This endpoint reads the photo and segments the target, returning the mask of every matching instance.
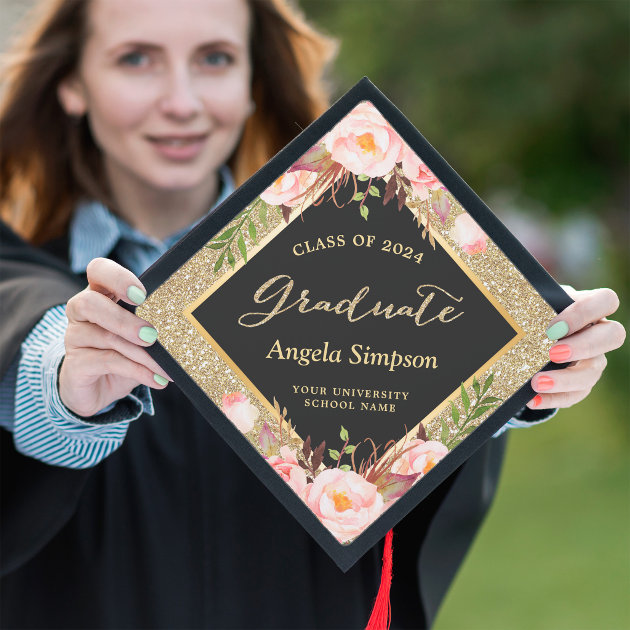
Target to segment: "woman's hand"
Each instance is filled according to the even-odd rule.
[[[585,398],[599,379],[607,363],[605,353],[618,348],[623,344],[626,334],[624,327],[618,322],[606,320],[606,316],[613,314],[619,306],[619,300],[615,292],[609,289],[598,289],[587,291],[577,291],[569,287],[563,287],[575,302],[554,318],[547,332],[550,338],[556,341],[550,350],[550,360],[556,363],[565,363],[572,362],[570,366],[564,369],[541,372],[535,375],[532,380],[532,387],[538,394],[526,405],[531,409],[544,409],[560,407],[569,407]]]
[[[155,341],[157,333],[148,323],[123,308],[116,301],[122,300],[128,303],[141,303],[147,292],[134,274],[111,260],[96,257],[87,267],[88,287],[70,299],[67,304],[66,311],[68,326],[65,337],[65,355],[59,375],[59,392],[61,400],[68,409],[81,416],[88,417],[97,413],[111,403],[127,395],[140,384],[162,390],[170,379],[144,349]]]

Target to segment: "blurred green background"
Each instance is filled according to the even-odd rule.
[[[582,289],[606,286],[616,289],[623,303],[615,317],[627,325],[629,264],[628,187],[630,68],[630,3],[626,1],[532,1],[299,0],[306,15],[340,42],[339,56],[330,74],[336,98],[366,74],[400,109],[560,282]],[[439,614],[434,630],[616,630],[630,628],[630,401],[629,346],[610,354],[606,374],[586,401],[559,413],[553,421],[533,429],[512,431],[502,480],[491,512]]]

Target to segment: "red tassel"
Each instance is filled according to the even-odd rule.
[[[379,590],[374,605],[366,630],[389,630],[391,622],[391,613],[390,590],[392,578],[392,567],[393,563],[392,552],[392,548],[393,530],[390,530],[385,537],[382,572]]]

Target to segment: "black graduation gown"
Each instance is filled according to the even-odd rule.
[[[380,579],[382,542],[344,574],[252,474],[172,383],[164,390],[153,392],[156,415],[132,422],[122,447],[92,469],[74,470],[47,465],[15,452],[11,433],[0,429],[2,461],[1,596],[0,623],[9,628],[363,628],[367,622]],[[431,621],[493,498],[504,449],[504,438],[491,440],[394,529],[394,575],[391,593],[393,628],[424,628]],[[36,250],[0,224],[1,248],[0,303],[2,311],[0,373],[4,375],[25,336],[49,307],[64,302],[86,285],[85,277],[73,276],[67,265],[67,238]]]

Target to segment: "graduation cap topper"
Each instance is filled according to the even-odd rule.
[[[528,380],[549,363],[546,324],[570,299],[411,124],[367,78],[363,79],[235,192],[141,277],[150,295],[135,312],[158,330],[158,343],[148,349],[212,425],[344,571],[351,565],[534,396]]]

